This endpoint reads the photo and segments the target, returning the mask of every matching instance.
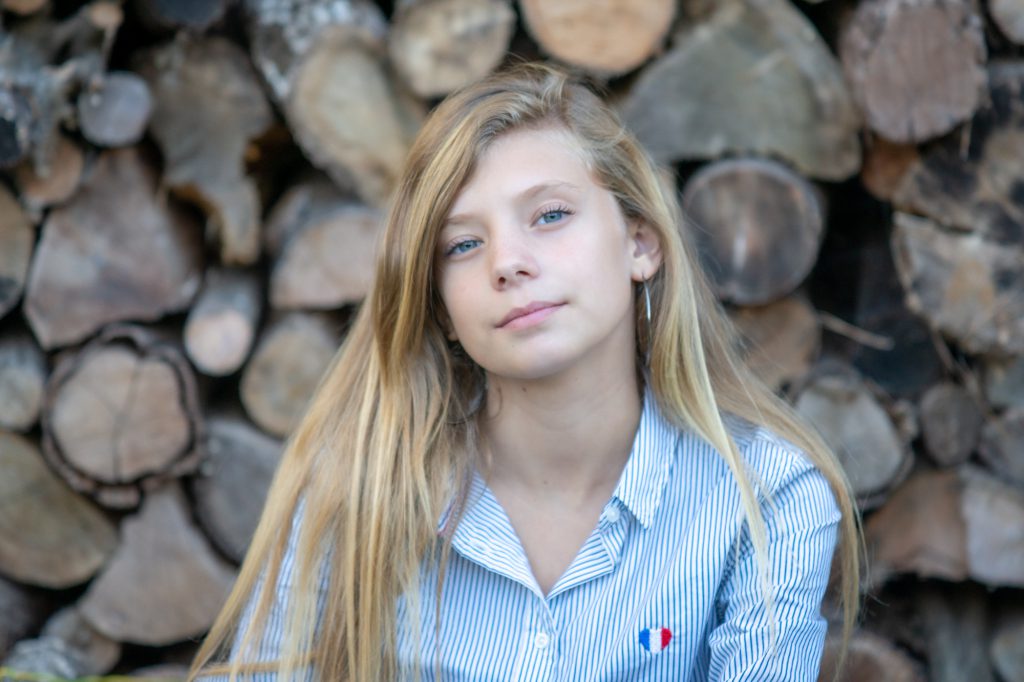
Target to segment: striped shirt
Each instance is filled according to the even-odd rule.
[[[743,517],[738,486],[724,461],[707,442],[666,422],[648,392],[629,460],[595,527],[564,574],[545,596],[536,582],[523,549],[505,512],[482,478],[474,476],[468,506],[454,533],[441,599],[440,643],[435,641],[435,568],[426,567],[421,599],[420,639],[411,636],[403,599],[398,605],[400,627],[396,635],[400,664],[420,660],[422,680],[433,680],[438,655],[443,680],[579,680],[584,681],[667,680],[816,680],[827,626],[820,609],[835,547],[840,513],[828,482],[800,450],[765,429],[732,419],[726,422],[747,466],[754,470],[771,494],[774,506],[759,498],[767,526],[769,557],[774,592],[775,648],[770,649],[770,630],[752,545]],[[273,659],[280,638],[281,604],[276,604],[263,639],[260,660]],[[293,553],[288,547],[278,593],[287,585]]]

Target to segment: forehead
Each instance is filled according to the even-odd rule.
[[[458,194],[448,215],[453,215],[487,206],[493,201],[520,196],[532,188],[547,186],[572,185],[585,189],[596,186],[588,164],[586,154],[574,136],[563,128],[545,127],[534,129],[521,129],[504,133],[491,142],[478,159],[474,171]]]

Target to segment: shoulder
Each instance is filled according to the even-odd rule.
[[[796,478],[807,477],[817,479],[827,485],[827,481],[810,456],[804,450],[780,435],[767,426],[751,422],[735,415],[729,414],[724,417],[724,423],[734,441],[748,471],[759,485],[759,492],[777,493]]]

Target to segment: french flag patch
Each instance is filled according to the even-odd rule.
[[[643,648],[651,653],[658,653],[668,647],[672,637],[672,632],[667,628],[645,628],[639,634],[639,643]]]

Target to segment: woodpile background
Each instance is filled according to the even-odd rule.
[[[93,0],[0,0],[0,166],[4,167],[0,198],[0,659],[7,669],[72,677],[109,672],[179,676],[233,582],[282,446],[367,288],[382,210],[416,127],[442,95],[512,59],[548,59],[591,75],[652,153],[672,171],[712,280],[749,341],[749,360],[821,430],[844,462],[863,509],[871,569],[865,584],[865,612],[844,680],[1023,681],[1024,670],[1024,0],[558,0],[205,0]]]

